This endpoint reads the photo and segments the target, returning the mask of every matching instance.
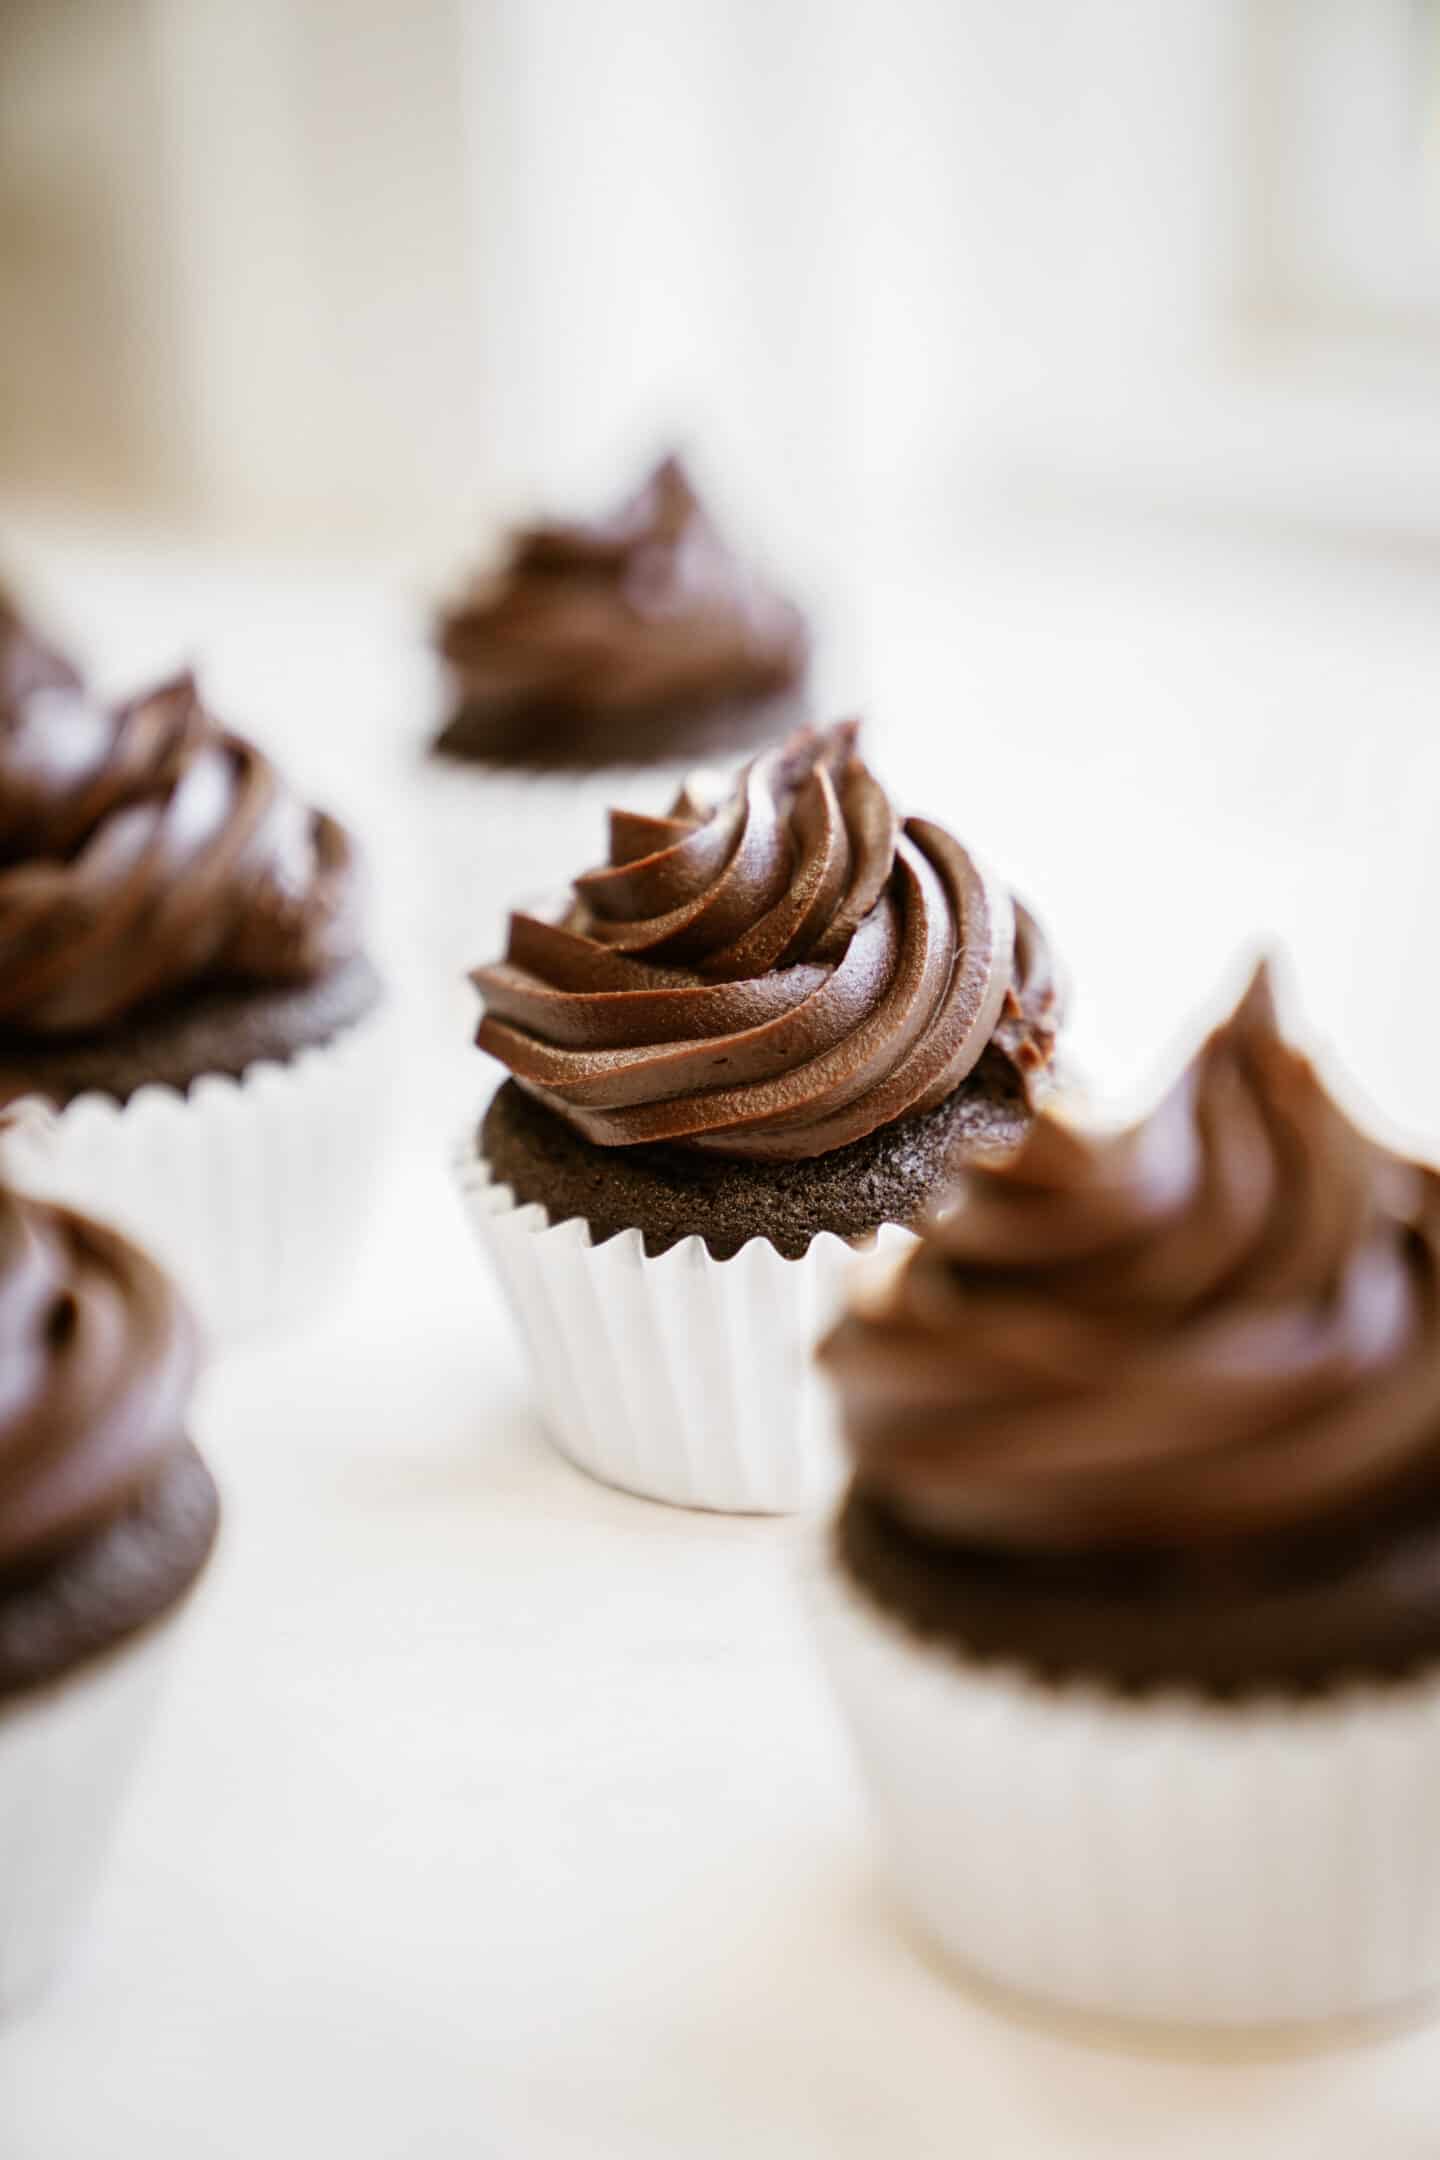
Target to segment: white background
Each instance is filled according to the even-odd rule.
[[[7,0],[0,99],[0,483],[37,499],[181,516],[220,532],[450,550],[486,515],[603,490],[660,437],[699,442],[727,491],[786,560],[851,564],[878,520],[931,527],[978,492],[1078,489],[1140,501],[1182,501],[1376,532],[1440,532],[1440,7],[1429,0],[725,0],[106,0]]]
[[[690,1517],[594,1489],[545,1451],[511,1340],[446,1187],[453,1124],[488,1084],[418,930],[421,820],[409,757],[433,710],[419,593],[338,565],[253,563],[100,534],[11,525],[27,590],[116,684],[189,649],[217,701],[365,826],[380,866],[384,928],[414,1043],[402,1131],[372,1244],[334,1316],[303,1341],[235,1356],[211,1374],[194,1426],[226,1489],[227,1525],[84,1952],[51,2000],[0,2035],[0,2150],[8,2160],[236,2160],[336,2152],[361,2160],[710,2160],[921,2160],[948,2154],[1417,2160],[1438,2150],[1440,2034],[1417,2032],[1300,2058],[1135,2055],[1015,2021],[961,1992],[906,1940],[873,1876],[859,1797],[804,1635],[796,1527]],[[1236,976],[1240,946],[1282,931],[1302,1006],[1384,1117],[1438,1146],[1434,819],[1440,624],[1429,562],[1130,528],[1009,523],[879,578],[833,644],[829,675],[870,694],[880,766],[1020,881],[1044,912],[1076,986],[1074,1047],[1104,1097],[1134,1098]]]

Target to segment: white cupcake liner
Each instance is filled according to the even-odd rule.
[[[480,1246],[488,1254],[528,1348],[544,1419],[555,1444],[572,1463],[602,1482],[660,1502],[724,1512],[782,1514],[826,1504],[839,1484],[840,1459],[831,1400],[812,1368],[813,1345],[836,1310],[855,1253],[909,1244],[911,1232],[889,1225],[857,1248],[829,1233],[816,1237],[803,1259],[789,1260],[761,1238],[752,1240],[731,1260],[717,1261],[694,1235],[654,1259],[646,1256],[638,1229],[592,1246],[588,1225],[577,1219],[552,1225],[539,1204],[519,1206],[510,1187],[495,1180],[472,1139],[457,1164],[462,1200]]]
[[[21,1188],[112,1221],[166,1265],[189,1296],[214,1341],[232,1343],[283,1329],[308,1317],[335,1284],[366,1226],[390,1116],[393,1066],[390,1022],[384,1015],[366,1017],[323,1046],[306,1050],[285,1064],[259,1062],[238,1078],[203,1076],[184,1093],[166,1086],[145,1086],[123,1104],[89,1091],[57,1111],[37,1098],[16,1104],[0,1132],[0,1172]]]
[[[0,2009],[7,2011],[32,1999],[55,1973],[86,1916],[101,1876],[123,1799],[158,1699],[175,1628],[169,1616],[140,1635],[49,1686],[0,1702]]]
[[[1440,1986],[1440,1673],[1390,1687],[1352,1682],[1316,1700],[1263,1697],[1232,1706],[1177,1691],[1129,1699],[1084,1682],[1049,1686],[1012,1668],[975,1664],[912,1637],[852,1587],[828,1558],[813,1569],[824,1660],[857,1751],[891,1878],[914,1921],[953,1961],[1000,1988],[1072,2012],[1134,2021],[1219,2029],[1304,2025],[1404,2009]]]

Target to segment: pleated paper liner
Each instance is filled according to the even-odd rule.
[[[1211,2031],[1288,2028],[1411,2010],[1440,1985],[1440,1670],[1394,1686],[1348,1681],[1320,1698],[1266,1696],[1228,1704],[1178,1690],[1130,1697],[1081,1681],[1051,1684],[1015,1668],[971,1663],[943,1646],[918,1642],[817,1555],[809,1571],[822,1651],[870,1796],[882,1861],[909,1916],[951,1962],[1011,1996],[1085,2016]]]
[[[233,1343],[289,1329],[309,1317],[341,1278],[366,1226],[391,1120],[395,1060],[392,1023],[382,1012],[284,1063],[256,1063],[239,1078],[204,1076],[187,1090],[146,1086],[122,1104],[98,1093],[85,1093],[57,1111],[37,1101],[16,1104],[0,1130],[0,1171],[17,1186],[113,1222],[163,1262],[190,1297],[214,1342]]]
[[[459,1188],[479,1245],[488,1255],[527,1345],[545,1423],[556,1445],[576,1466],[608,1485],[670,1504],[735,1513],[784,1514],[824,1506],[837,1490],[841,1466],[832,1402],[813,1366],[813,1347],[834,1315],[858,1251],[898,1251],[913,1242],[911,1232],[889,1225],[858,1247],[828,1233],[816,1237],[803,1259],[787,1259],[761,1238],[720,1262],[693,1235],[656,1258],[646,1256],[640,1231],[629,1230],[595,1247],[582,1220],[551,1223],[541,1205],[518,1205],[509,1186],[496,1181],[472,1140],[458,1161]]]

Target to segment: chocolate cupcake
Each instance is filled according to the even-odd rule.
[[[363,1211],[384,1083],[379,1030],[380,982],[362,948],[360,872],[349,837],[334,820],[301,804],[258,749],[208,716],[188,675],[114,709],[35,665],[23,632],[12,632],[0,677],[0,1110],[8,1114],[2,1157],[16,1180],[120,1220],[175,1268],[216,1330],[233,1336],[288,1317],[322,1287]]]
[[[858,755],[854,724],[801,733],[753,761],[718,801],[685,790],[665,817],[613,813],[610,860],[548,909],[513,916],[507,959],[474,975],[485,1006],[478,1043],[511,1071],[466,1152],[461,1174],[474,1217],[529,1332],[554,1431],[564,1451],[597,1477],[655,1497],[716,1508],[779,1510],[801,1505],[824,1487],[828,1471],[824,1401],[807,1380],[805,1351],[842,1262],[881,1233],[901,1236],[963,1161],[1013,1151],[1032,1123],[1031,1088],[1046,1073],[1054,1043],[1056,998],[1043,939],[1029,915],[939,826],[901,818]]]
[[[442,755],[543,771],[578,771],[726,755],[788,728],[809,657],[802,615],[734,558],[704,510],[678,460],[670,456],[615,511],[597,521],[542,523],[514,534],[499,573],[478,578],[440,618],[435,639],[450,679],[455,709],[434,745]]]
[[[810,641],[801,613],[733,555],[704,511],[678,461],[669,457],[614,513],[593,522],[547,522],[516,533],[498,570],[481,576],[441,616],[434,632],[451,712],[419,790],[424,877],[430,891],[425,935],[449,979],[459,981],[482,940],[498,937],[515,894],[567,873],[620,790],[644,767],[667,775],[672,789],[695,764],[784,737],[801,718]]]
[[[0,1817],[0,2006],[9,2007],[41,1986],[63,1952],[94,1888],[124,1786],[152,1707],[176,1617],[209,1555],[219,1514],[215,1487],[184,1431],[195,1366],[195,1332],[167,1278],[138,1249],[101,1224],[0,1188],[0,1348],[6,1380],[0,1407]]]
[[[955,1201],[891,1278],[869,1285],[823,1347],[856,1473],[836,1528],[821,1602],[826,1642],[905,1903],[947,1952],[995,1982],[1078,2010],[1219,2026],[1335,2017],[1408,2001],[1440,1982],[1440,1844],[1432,1825],[1440,1729],[1440,1179],[1358,1133],[1279,1034],[1264,973],[1151,1118],[1122,1135],[1086,1136],[1042,1114],[1018,1155],[967,1171]]]

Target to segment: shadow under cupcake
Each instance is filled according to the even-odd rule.
[[[822,1641],[872,1798],[888,1868],[913,1918],[952,1958],[1000,1987],[1073,2011],[1205,2027],[1285,2026],[1406,2006],[1440,1985],[1440,1176],[1391,1155],[1356,1131],[1279,1034],[1264,973],[1151,1118],[1117,1137],[1087,1137],[1043,1115],[1018,1155],[967,1171],[955,1200],[899,1269],[864,1286],[823,1349],[855,1470],[817,1587]]]

